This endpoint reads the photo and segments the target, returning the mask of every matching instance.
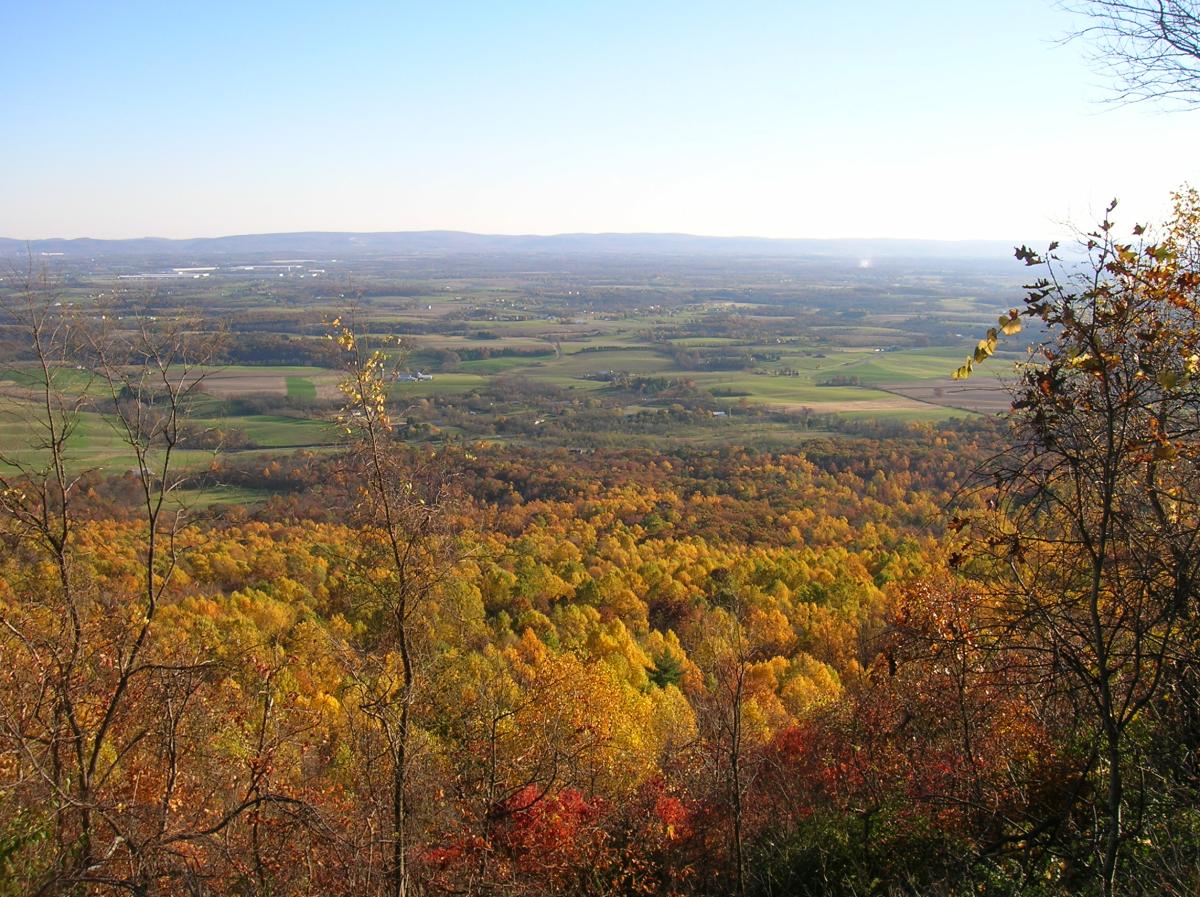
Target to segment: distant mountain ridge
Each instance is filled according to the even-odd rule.
[[[176,239],[146,237],[133,239],[56,238],[27,241],[0,237],[0,255],[10,257],[24,252],[61,254],[73,258],[120,257],[210,259],[227,259],[233,256],[344,257],[382,257],[400,255],[650,255],[802,257],[990,259],[1011,258],[1014,244],[1001,241],[950,241],[899,239],[791,239],[702,236],[674,233],[580,233],[549,235],[491,235],[457,231],[325,232],[320,231]]]

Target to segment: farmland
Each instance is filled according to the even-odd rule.
[[[572,448],[755,445],[784,447],[864,422],[898,426],[990,414],[1008,406],[1000,375],[1011,371],[1022,342],[1012,339],[988,369],[965,385],[948,376],[1015,294],[1011,273],[898,262],[864,271],[830,261],[796,270],[733,261],[725,271],[674,265],[668,274],[646,270],[646,262],[590,260],[535,274],[486,269],[472,276],[421,266],[358,266],[320,284],[249,276],[132,286],[101,271],[62,272],[38,297],[93,326],[102,319],[111,330],[177,326],[210,341],[211,354],[189,372],[191,446],[182,446],[178,460],[199,470],[217,454],[274,457],[300,450],[323,452],[337,449],[342,357],[327,336],[332,319],[350,322],[365,345],[383,349],[392,373],[391,402],[401,438],[411,442],[461,441],[554,445]],[[20,316],[11,313],[0,331],[0,451],[17,462],[33,453],[41,376],[22,344]],[[69,447],[70,464],[82,469],[123,470],[135,461],[115,430],[105,390],[87,371],[70,368],[55,373],[58,390],[82,401]],[[18,308],[20,291],[0,283],[7,307]]]

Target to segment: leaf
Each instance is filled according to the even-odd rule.
[[[1068,362],[1071,366],[1083,368],[1095,357],[1089,352],[1083,352],[1068,359]]]
[[[1174,445],[1168,443],[1164,443],[1155,446],[1153,453],[1154,460],[1159,461],[1168,461],[1173,460],[1177,457],[1178,452]]]
[[[1006,336],[1010,336],[1020,332],[1023,327],[1019,319],[1021,313],[1016,309],[1011,309],[1008,313],[999,317],[998,321],[1000,328],[1000,332]]]
[[[1027,246],[1022,245],[1016,248],[1014,252],[1015,258],[1023,262],[1027,267],[1032,266],[1040,265],[1043,261],[1039,255]]]

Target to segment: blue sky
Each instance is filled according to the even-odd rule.
[[[327,3],[9,3],[0,14],[4,137],[0,144],[0,236],[191,236],[274,231],[456,229],[486,232],[650,231],[787,236],[1041,239],[1090,222],[1112,196],[1121,196],[1125,218],[1160,215],[1170,189],[1200,179],[1200,113],[1104,105],[1104,80],[1083,62],[1083,46],[1056,43],[1074,21],[1049,0],[820,3],[808,2],[558,2]]]

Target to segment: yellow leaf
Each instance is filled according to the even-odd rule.
[[[1165,370],[1159,372],[1155,378],[1159,386],[1166,390],[1174,389],[1178,385],[1179,377],[1175,372]]]
[[[1153,453],[1154,460],[1165,461],[1174,460],[1178,453],[1174,446],[1169,443],[1166,443],[1155,446]]]

